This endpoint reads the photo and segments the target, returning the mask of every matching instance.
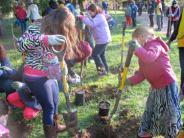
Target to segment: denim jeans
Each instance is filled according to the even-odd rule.
[[[38,101],[41,105],[43,112],[43,123],[46,125],[54,125],[54,123],[53,118],[56,113],[57,115],[58,110],[59,94],[59,89],[56,80],[52,79],[48,79],[45,77],[32,77],[25,76],[24,75],[25,81],[30,89],[36,97]]]
[[[93,50],[92,56],[95,62],[97,69],[100,67],[104,67],[107,72],[109,71],[108,65],[105,57],[105,51],[108,44],[108,43],[104,44],[96,44],[95,48]]]
[[[137,23],[136,25],[136,17],[132,17],[132,26],[135,27],[136,27]]]
[[[157,26],[160,31],[161,29],[161,15],[156,15]]]
[[[149,15],[150,23],[150,27],[154,27],[154,15]]]
[[[24,20],[18,20],[20,21],[21,33],[23,34],[26,30],[26,21]]]
[[[7,95],[15,91],[11,86],[11,85],[13,81],[9,79],[0,79],[0,92],[5,92],[6,94]]]

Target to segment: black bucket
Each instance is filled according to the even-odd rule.
[[[101,101],[99,104],[99,115],[98,113],[99,117],[107,117],[109,114],[110,107],[110,103],[106,101]]]
[[[70,136],[75,136],[78,130],[78,120],[77,113],[77,109],[74,109],[70,112],[72,113],[65,112],[61,113],[63,114],[64,121],[68,129],[67,130]]]
[[[85,103],[85,91],[79,91],[75,93],[75,105],[79,106],[83,106]]]

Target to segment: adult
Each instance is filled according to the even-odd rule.
[[[105,51],[108,44],[111,40],[111,36],[108,24],[106,19],[104,15],[97,5],[93,4],[91,4],[88,8],[88,13],[90,14],[91,18],[84,16],[81,15],[80,18],[84,23],[85,25],[89,26],[92,30],[95,42],[96,42],[96,45],[94,49],[93,50],[92,56],[95,62],[97,70],[99,76],[105,75],[107,74],[109,70],[105,55]]]
[[[43,123],[44,133],[46,138],[53,138],[57,137],[57,133],[66,130],[66,126],[59,124],[58,119],[59,92],[58,84],[56,80],[61,77],[61,70],[59,60],[55,53],[53,51],[53,47],[59,50],[63,49],[65,44],[63,44],[64,40],[66,41],[66,49],[65,58],[68,59],[73,58],[74,53],[77,49],[76,45],[77,41],[77,38],[75,26],[75,19],[72,13],[66,8],[60,8],[55,10],[42,19],[41,23],[36,22],[28,28],[28,30],[18,39],[17,46],[18,50],[22,53],[26,53],[24,66],[23,71],[24,79],[26,83],[30,89],[36,97],[42,108],[43,112]]]
[[[47,15],[55,9],[58,8],[57,2],[53,0],[50,0],[49,3],[49,5],[46,9],[43,14],[43,16]]]
[[[182,97],[184,94],[184,90],[181,88],[183,88],[184,78],[184,28],[183,30],[184,22],[184,9],[183,11],[184,5],[184,0],[182,5],[180,17],[177,25],[175,29],[171,35],[171,36],[168,42],[168,45],[170,45],[170,43],[176,39],[178,44],[177,43],[179,52],[179,57],[181,72],[181,81],[180,85],[182,93],[181,91],[181,93]]]
[[[150,23],[150,27],[154,27],[154,21],[155,7],[155,0],[149,0],[148,3],[148,12]]]
[[[32,22],[33,22],[41,18],[41,17],[39,13],[39,9],[37,5],[33,3],[33,0],[28,0],[28,6],[29,4],[27,11],[27,19],[28,17],[31,21]]]
[[[74,5],[71,3],[71,0],[65,0],[65,7],[67,7],[76,17],[77,15],[77,13],[76,13]]]
[[[168,16],[168,22],[167,33],[166,35],[169,39],[171,32],[172,28],[172,24],[174,26],[174,30],[176,30],[177,25],[180,15],[180,8],[178,4],[177,0],[173,0],[172,3],[173,4],[169,7],[167,12]]]
[[[163,13],[161,1],[160,0],[156,0],[156,10],[155,8],[156,17],[157,27],[156,31],[161,31],[162,27],[162,17]]]
[[[0,92],[5,92],[7,97],[9,93],[10,95],[10,93],[15,91],[11,85],[13,81],[12,78],[16,73],[16,71],[12,68],[9,60],[7,56],[5,48],[1,45],[0,46]]]
[[[131,13],[132,23],[132,27],[136,27],[137,24],[136,21],[137,14],[138,8],[134,0],[132,0],[131,5],[130,3],[131,9]]]
[[[102,7],[105,12],[106,15],[108,12],[108,3],[104,0],[102,2]]]
[[[18,19],[21,27],[21,29],[22,35],[25,31],[26,29],[26,19],[27,13],[23,6],[23,4],[20,0],[20,2],[18,2],[18,4],[15,8],[15,15],[17,19],[17,21]]]

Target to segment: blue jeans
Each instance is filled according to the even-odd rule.
[[[132,16],[132,27],[136,27],[137,23],[136,25],[136,17]]]
[[[52,79],[48,79],[45,77],[31,77],[25,76],[25,81],[32,92],[36,97],[42,108],[43,112],[43,123],[46,125],[54,125],[54,121],[53,119],[54,115],[58,113],[58,109],[59,95],[59,89],[56,80]]]
[[[7,95],[15,91],[11,86],[11,85],[13,81],[9,79],[0,79],[0,92],[5,92],[6,94]]]
[[[92,56],[95,62],[97,69],[98,71],[99,66],[101,69],[101,67],[105,68],[105,69],[108,73],[109,70],[107,62],[105,56],[105,51],[108,44],[108,43],[104,44],[96,44],[95,48],[93,50]]]
[[[26,30],[26,21],[24,20],[18,20],[20,21],[21,31],[22,35]]]

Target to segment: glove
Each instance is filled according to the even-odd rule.
[[[85,19],[84,18],[84,16],[82,15],[78,15],[80,16],[76,16],[81,20]]]
[[[1,68],[6,71],[12,71],[14,70],[6,66],[2,66]]]
[[[140,44],[136,41],[138,40],[132,40],[128,42],[128,47],[131,47],[136,49],[142,46],[140,46]]]
[[[20,81],[16,81],[11,84],[12,88],[18,90],[16,89],[20,89],[24,87],[25,87],[25,83],[19,82]]]
[[[48,44],[51,45],[60,45],[66,42],[66,37],[62,35],[47,35],[48,37]]]

